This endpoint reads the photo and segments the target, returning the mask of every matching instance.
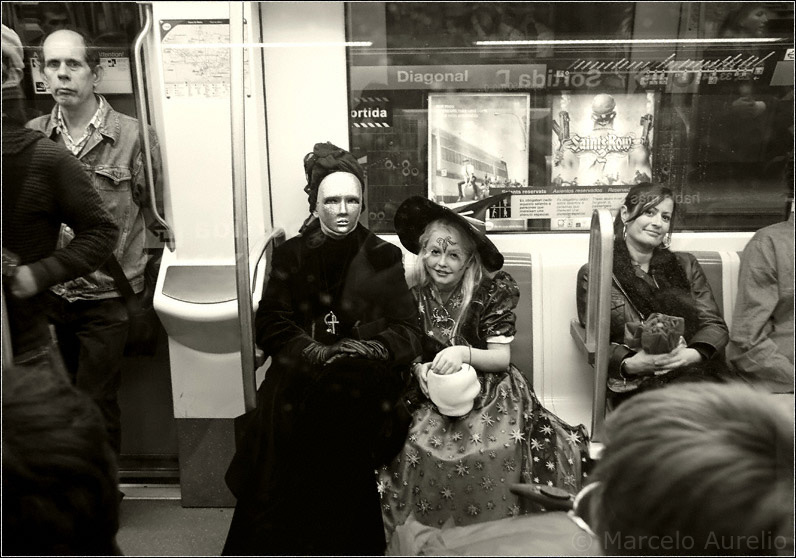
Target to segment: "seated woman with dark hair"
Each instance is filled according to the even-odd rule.
[[[611,353],[608,371],[608,405],[614,407],[635,393],[677,381],[700,380],[719,380],[729,375],[723,357],[728,338],[728,329],[720,313],[703,270],[694,256],[688,253],[674,253],[669,250],[676,206],[671,189],[645,182],[631,188],[614,221],[613,277],[611,296],[611,318],[610,331]],[[664,354],[651,354],[643,349],[630,347],[626,325],[647,320],[655,312],[684,319],[684,329],[678,345]],[[588,263],[579,270],[577,282],[577,306],[580,322],[585,325],[588,284]]]

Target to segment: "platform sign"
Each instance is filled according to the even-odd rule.
[[[353,98],[352,106],[349,117],[350,126],[357,128],[392,128],[392,108],[389,97],[385,95],[367,95]]]
[[[104,49],[99,51],[100,65],[102,69],[102,78],[96,89],[98,94],[132,94],[133,90],[132,84],[131,61],[125,49]],[[28,60],[31,72],[34,94],[39,95],[48,95],[49,91],[42,76],[40,59],[35,51]]]

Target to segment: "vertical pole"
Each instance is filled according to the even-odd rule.
[[[590,239],[588,300],[586,335],[587,347],[592,347],[594,352],[594,390],[592,424],[592,441],[602,442],[605,416],[607,375],[610,356],[610,325],[613,246],[613,228],[610,210],[594,210],[592,218]]]
[[[156,201],[157,195],[154,183],[154,173],[151,155],[151,148],[147,123],[147,118],[142,51],[145,38],[152,29],[151,2],[139,2],[139,13],[143,20],[142,28],[135,39],[132,50],[135,85],[133,89],[137,108],[140,140],[142,148],[142,154],[144,165],[144,171],[148,192],[148,203],[146,209],[148,209],[150,218],[156,220],[160,226],[159,239],[165,241],[168,248],[173,252],[175,248],[173,232],[163,217],[159,214]]]
[[[243,2],[231,1],[229,5],[230,53],[230,80],[231,144],[233,201],[233,214],[235,234],[235,255],[237,298],[240,329],[242,377],[245,409],[249,411],[256,407],[256,385],[254,361],[255,357],[250,282],[246,179],[245,138],[244,55],[244,46]]]

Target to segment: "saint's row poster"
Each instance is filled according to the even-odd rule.
[[[599,186],[631,186],[638,183],[651,180],[652,151],[655,96],[653,92],[638,94],[614,94],[578,95],[562,92],[554,103],[552,144],[553,162],[551,177],[551,184],[556,187]]]

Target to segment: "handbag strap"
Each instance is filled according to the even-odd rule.
[[[647,318],[635,305],[623,287],[621,283],[614,273],[612,275],[613,281],[622,294],[626,300],[637,314],[641,317],[642,322],[646,320]]]
[[[104,265],[105,269],[113,279],[117,287],[124,299],[130,313],[136,313],[141,310],[141,305],[122,269],[120,263],[113,254],[106,261]]]

